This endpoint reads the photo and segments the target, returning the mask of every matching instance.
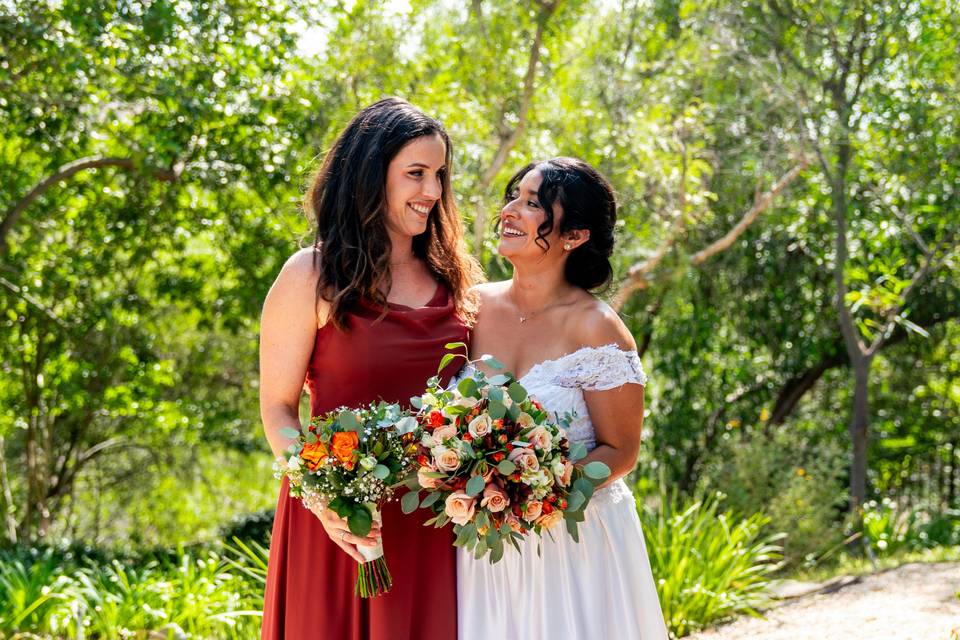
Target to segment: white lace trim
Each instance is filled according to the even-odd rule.
[[[602,391],[612,389],[630,383],[646,386],[647,378],[637,352],[622,350],[617,344],[613,343],[599,347],[585,347],[552,360],[547,360],[535,365],[525,374],[524,378],[530,377],[538,368],[557,386],[569,388],[579,388],[589,391]]]

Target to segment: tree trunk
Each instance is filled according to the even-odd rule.
[[[872,356],[863,358],[856,358],[853,364],[854,374],[854,391],[853,408],[850,426],[850,433],[852,445],[852,456],[850,480],[850,509],[855,514],[864,505],[866,498],[867,449],[868,441],[869,413],[869,374],[872,362]]]

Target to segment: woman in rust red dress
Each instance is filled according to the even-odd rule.
[[[265,300],[261,331],[261,409],[266,435],[274,454],[280,457],[291,442],[279,433],[283,427],[300,425],[298,410],[302,387],[307,381],[313,415],[345,405],[354,406],[374,401],[407,402],[435,372],[446,343],[465,340],[475,310],[469,291],[480,270],[463,248],[462,228],[450,188],[451,143],[441,124],[400,99],[386,99],[369,106],[356,115],[334,143],[306,196],[306,208],[317,223],[315,247],[298,251],[286,263]],[[365,538],[355,536],[334,512],[317,508],[315,513],[289,497],[286,480],[281,487],[271,543],[262,630],[263,639],[395,640],[456,639],[456,557],[450,530],[421,526],[427,514],[402,515],[397,500],[384,506],[382,525]],[[352,593],[360,557],[356,546],[373,546],[380,535],[395,584],[389,593],[365,601]]]

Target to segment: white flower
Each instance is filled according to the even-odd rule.
[[[562,458],[559,456],[552,461],[551,466],[551,470],[555,476],[563,476],[565,470],[565,466]]]
[[[431,449],[438,444],[439,444],[431,433],[425,432],[422,436],[421,440],[421,444],[426,447]]]
[[[482,438],[490,433],[492,428],[492,420],[489,415],[484,413],[471,420],[468,426],[469,433],[475,438]]]
[[[378,463],[376,457],[368,455],[361,459],[359,463],[362,468],[369,471],[376,467]]]
[[[294,455],[289,458],[286,464],[286,469],[291,471],[298,470],[300,466],[300,459],[298,455]]]

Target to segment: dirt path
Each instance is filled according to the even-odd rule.
[[[937,564],[908,564],[892,570],[869,576],[834,593],[804,596],[766,612],[766,619],[741,618],[731,623],[689,637],[696,640],[942,640],[960,639],[960,600],[956,597],[960,587],[960,563],[941,563]]]

